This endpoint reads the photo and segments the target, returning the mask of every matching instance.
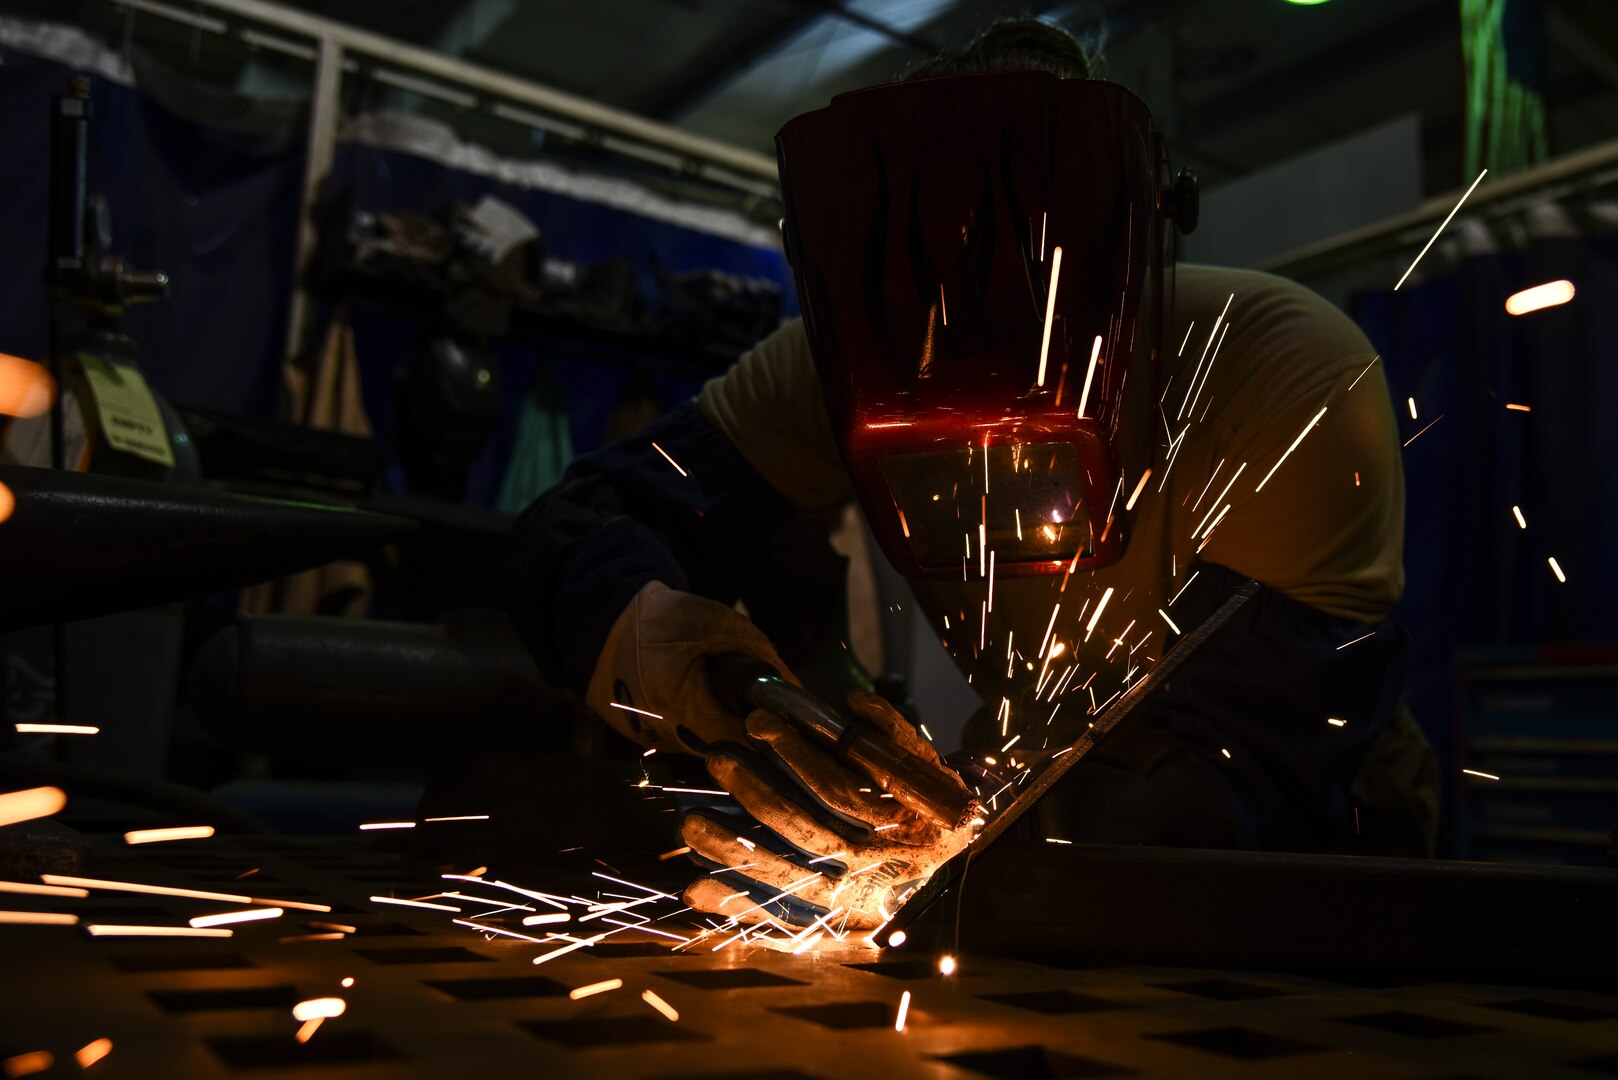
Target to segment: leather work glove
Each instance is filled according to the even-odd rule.
[[[747,743],[724,742],[714,745],[705,761],[710,775],[731,794],[750,817],[704,807],[686,813],[680,829],[695,861],[710,872],[686,888],[683,899],[690,907],[744,924],[768,922],[807,926],[823,918],[829,931],[873,930],[891,918],[906,897],[972,840],[974,825],[945,830],[884,794],[877,785],[768,710],[756,710],[746,720]],[[908,751],[938,767],[959,785],[961,780],[942,763],[934,747],[881,697],[856,690],[847,697],[850,710]]]
[[[715,742],[745,738],[742,719],[721,706],[710,687],[705,665],[708,655],[742,653],[767,662],[792,683],[798,684],[767,639],[750,620],[726,604],[650,582],[636,594],[609,632],[586,692],[586,704],[623,735],[646,747],[702,755]]]

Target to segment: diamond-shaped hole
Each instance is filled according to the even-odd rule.
[[[540,975],[512,977],[424,980],[425,984],[459,1000],[484,1000],[557,996],[567,993],[568,987]]]
[[[892,1002],[858,1001],[816,1005],[774,1007],[772,1011],[791,1016],[834,1030],[845,1030],[891,1026],[896,1022],[896,1005]]]
[[[1333,1018],[1340,1022],[1373,1028],[1407,1036],[1430,1039],[1452,1037],[1497,1031],[1499,1028],[1456,1021],[1399,1010],[1352,1017]]]
[[[578,1017],[556,1020],[537,1020],[519,1021],[518,1025],[536,1036],[573,1049],[643,1043],[705,1040],[705,1036],[682,1024],[673,1023],[661,1017],[636,1016],[632,1017]]]
[[[465,948],[447,946],[442,947],[393,948],[389,949],[356,949],[357,953],[378,964],[410,964],[492,962],[492,958],[471,952]]]
[[[1223,1028],[1150,1035],[1146,1037],[1174,1043],[1246,1060],[1260,1060],[1320,1051],[1325,1047],[1241,1027],[1232,1026]]]
[[[234,1069],[286,1067],[396,1060],[402,1055],[368,1031],[337,1028],[320,1032],[306,1043],[300,1044],[286,1033],[258,1036],[222,1036],[206,1039],[207,1044]]]
[[[1135,1006],[1086,995],[1063,989],[978,995],[984,1000],[1051,1015],[1064,1015],[1078,1013],[1135,1008]]]
[[[300,1000],[295,988],[287,985],[264,987],[230,988],[199,990],[148,990],[147,995],[164,1011],[172,1013],[265,1008],[290,1008]]]
[[[807,983],[765,971],[746,968],[681,971],[657,971],[652,974],[702,990],[717,990],[782,986],[801,986]]]
[[[1536,998],[1527,998],[1509,1001],[1489,1003],[1485,1007],[1538,1017],[1575,1022],[1584,1022],[1618,1017],[1618,1012]]]
[[[1134,1069],[1072,1055],[1060,1054],[1040,1046],[1024,1046],[997,1050],[965,1052],[936,1059],[969,1071],[1005,1080],[1046,1080],[1050,1078],[1072,1078],[1136,1075]]]
[[[1261,985],[1225,979],[1207,979],[1154,985],[1161,988],[1198,996],[1222,1000],[1252,1000],[1287,995],[1291,992]]]
[[[895,979],[912,980],[934,977],[939,975],[936,965],[933,961],[888,961],[844,965],[853,969],[871,972]]]
[[[238,953],[209,951],[191,954],[177,953],[128,954],[109,957],[110,962],[121,971],[128,973],[137,973],[200,970],[216,970],[252,968],[257,966]]]

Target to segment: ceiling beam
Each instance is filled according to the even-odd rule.
[[[655,119],[672,122],[699,106],[733,80],[782,45],[820,16],[819,12],[802,4],[773,4],[777,14],[739,42],[726,40],[686,66],[688,72],[659,92],[641,111]]]
[[[1195,117],[1188,126],[1200,141],[1210,133],[1245,123],[1283,108],[1295,108],[1310,88],[1318,89],[1364,75],[1369,58],[1392,56],[1428,46],[1436,36],[1452,34],[1459,50],[1459,15],[1455,0],[1425,0],[1400,19],[1347,40],[1332,43],[1326,52],[1313,54],[1201,102],[1187,101],[1183,107]]]

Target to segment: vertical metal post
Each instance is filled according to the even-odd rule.
[[[309,299],[304,282],[304,276],[315,247],[317,236],[313,213],[323,183],[332,166],[340,116],[343,47],[333,37],[323,36],[319,39],[312,86],[304,172],[295,258],[293,290],[289,310],[286,349],[288,359],[295,357],[302,349],[307,327]]]

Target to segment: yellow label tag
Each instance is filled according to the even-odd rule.
[[[175,459],[167,430],[153,394],[141,373],[133,367],[109,363],[97,357],[81,354],[80,358],[105,438],[112,447],[164,466],[173,467]]]

